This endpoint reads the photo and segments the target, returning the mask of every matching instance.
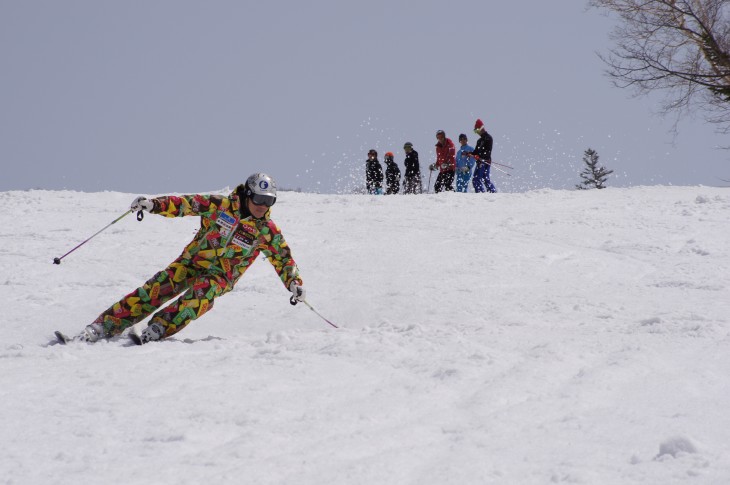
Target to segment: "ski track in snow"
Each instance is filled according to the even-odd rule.
[[[453,194],[383,197],[282,193],[272,212],[299,263],[311,305],[342,328],[334,330],[303,305],[289,306],[288,294],[265,259],[260,258],[230,294],[216,301],[216,309],[169,340],[136,348],[123,339],[95,344],[48,345],[55,329],[74,335],[112,303],[172,261],[196,232],[198,218],[170,219],[148,214],[141,223],[128,216],[55,265],[51,262],[120,215],[136,194],[29,191],[0,192],[0,204],[19,209],[0,214],[0,294],[4,303],[0,344],[0,484],[159,484],[235,483],[258,484],[629,484],[730,483],[730,243],[730,191],[705,187],[638,187],[597,191],[537,191],[520,194]]]

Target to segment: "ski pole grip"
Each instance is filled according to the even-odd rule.
[[[298,299],[297,301],[293,295],[291,298],[290,296],[290,304],[294,306],[297,305],[298,301]]]
[[[138,211],[136,216],[138,221],[142,222],[141,221],[143,220],[144,216],[143,210],[139,210],[141,211]]]

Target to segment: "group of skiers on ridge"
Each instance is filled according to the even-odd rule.
[[[466,134],[459,134],[459,142],[461,146],[457,152],[452,140],[448,138],[443,130],[436,131],[436,162],[429,166],[429,170],[439,172],[434,187],[436,193],[454,190],[454,181],[456,177],[456,192],[467,192],[470,178],[476,193],[497,191],[490,179],[491,157],[493,137],[487,132],[481,119],[477,119],[473,130],[479,137],[475,147],[469,146]],[[366,188],[369,194],[398,194],[400,190],[401,171],[394,159],[393,152],[386,152],[384,158],[386,169],[384,176],[376,150],[370,148],[366,165]],[[406,154],[404,162],[403,190],[405,194],[422,194],[422,181],[418,153],[411,142],[406,142],[403,147]],[[383,179],[386,184],[383,192]]]

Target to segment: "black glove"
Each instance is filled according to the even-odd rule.
[[[300,301],[304,301],[306,297],[306,291],[303,287],[299,285],[297,281],[292,281],[289,287],[290,292],[291,291],[292,295],[290,299],[291,303],[295,304]]]

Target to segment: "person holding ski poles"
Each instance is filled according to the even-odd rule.
[[[481,119],[477,119],[475,123],[474,132],[480,137],[477,141],[475,149],[471,152],[466,154],[472,157],[476,160],[476,169],[475,169],[472,182],[475,192],[480,193],[488,192],[495,193],[496,189],[490,179],[491,157],[491,153],[493,145],[493,137],[487,132]]]
[[[473,151],[475,149],[468,145],[468,139],[466,134],[460,134],[459,139],[460,147],[456,155],[456,174],[457,172],[456,188],[457,192],[467,193],[468,189],[468,185],[471,178],[471,172],[475,162],[466,154]]]
[[[215,299],[229,292],[260,253],[264,254],[277,272],[283,284],[291,293],[291,304],[305,300],[305,290],[290,249],[277,225],[269,217],[277,196],[276,185],[271,177],[263,173],[255,173],[228,196],[205,195],[166,196],[149,199],[139,196],[131,204],[131,211],[143,210],[168,217],[197,216],[201,218],[200,228],[194,238],[184,249],[181,255],[166,268],[104,311],[73,340],[91,342],[115,336],[154,313],[148,325],[139,336],[133,335],[133,340],[139,344],[170,337],[213,308]],[[182,296],[160,310],[165,303],[178,295]]]
[[[435,163],[430,165],[430,170],[440,170],[434,186],[436,194],[442,191],[454,191],[453,185],[456,165],[455,164],[455,146],[452,140],[447,138],[443,130],[438,130],[436,134],[437,142],[435,146],[436,150],[437,159]]]
[[[413,144],[410,142],[406,142],[403,148],[406,154],[404,162],[405,170],[403,185],[405,194],[422,194],[422,184],[418,152],[413,148]]]

